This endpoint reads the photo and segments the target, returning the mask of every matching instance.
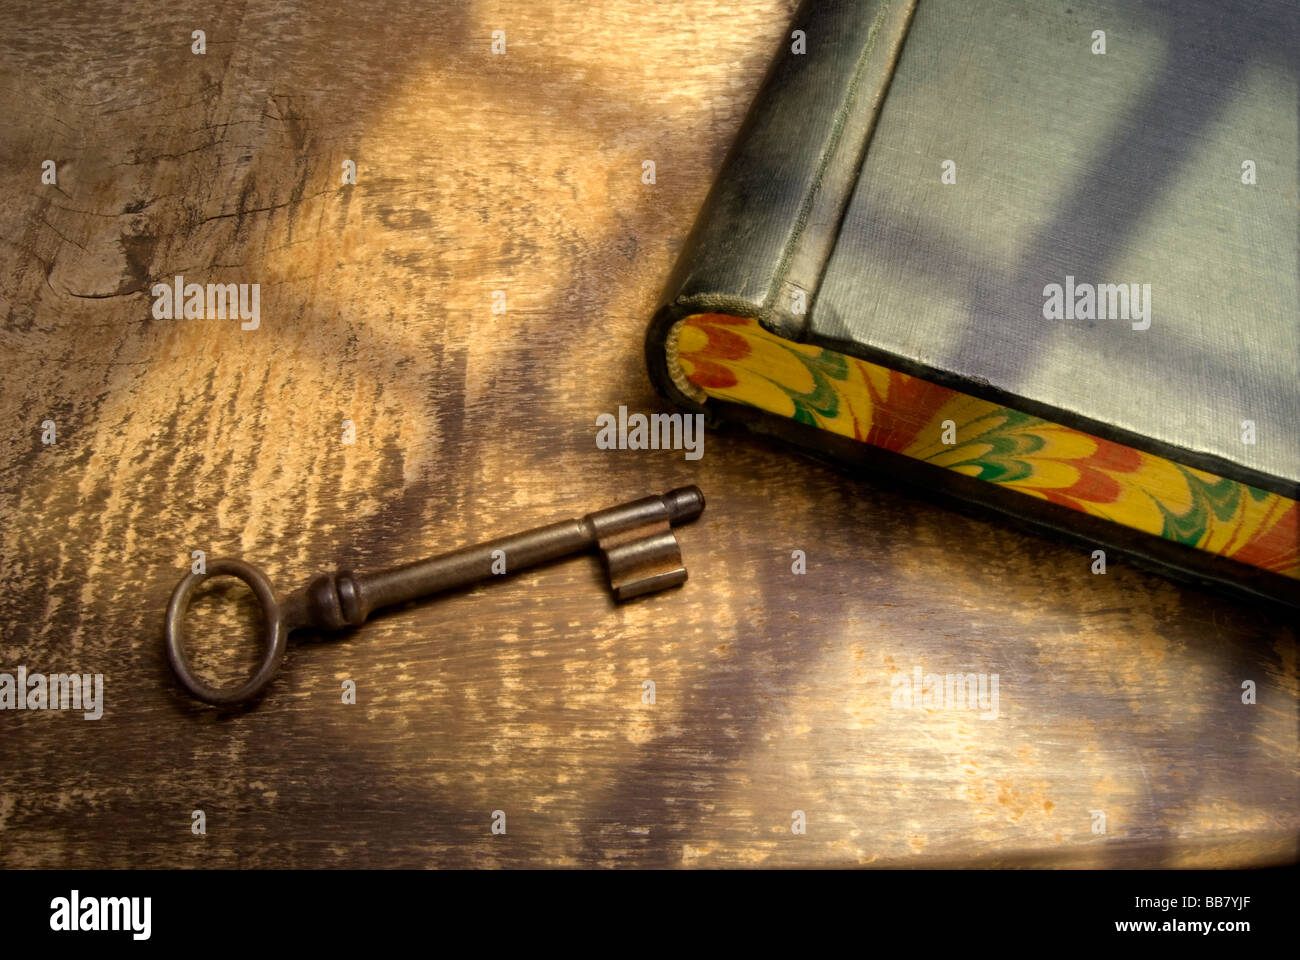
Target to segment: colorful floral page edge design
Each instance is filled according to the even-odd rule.
[[[697,314],[685,318],[673,330],[675,362],[691,387],[708,397],[743,404],[989,482],[1075,510],[1291,578],[1300,579],[1300,507],[1295,500],[1149,454],[877,365],[812,345],[790,342],[769,333],[756,320],[720,314]],[[955,427],[956,443],[942,443],[945,420]]]

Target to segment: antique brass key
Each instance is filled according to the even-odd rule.
[[[209,561],[203,574],[190,573],[176,586],[168,605],[164,627],[168,660],[181,683],[196,698],[220,706],[240,704],[258,697],[274,677],[286,653],[288,633],[300,628],[335,630],[361,625],[372,611],[460,588],[506,573],[511,573],[597,547],[601,552],[615,599],[624,600],[682,584],[688,578],[672,526],[692,521],[704,511],[704,496],[696,486],[688,486],[534,529],[387,570],[370,573],[341,572],[317,576],[300,589],[279,600],[266,575],[256,566],[232,558]],[[263,611],[264,657],[248,681],[232,689],[209,686],[194,675],[184,649],[183,619],[195,589],[207,578],[224,575],[240,578],[251,588]]]

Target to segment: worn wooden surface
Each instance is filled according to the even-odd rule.
[[[6,1],[0,59],[0,222],[3,329],[0,407],[0,669],[105,673],[105,716],[97,722],[57,712],[0,712],[0,866],[217,866],[1231,864],[1295,859],[1298,819],[1296,630],[1280,616],[1115,564],[1095,577],[1086,551],[970,518],[837,474],[747,437],[709,436],[703,457],[595,449],[596,415],[661,408],[644,375],[640,340],[660,285],[789,20],[793,3],[495,3],[50,4]],[[683,484],[697,481],[710,499],[704,518],[679,534],[692,579],[682,590],[615,608],[592,557],[385,616],[338,642],[297,641],[268,698],[253,711],[225,716],[183,697],[163,661],[160,623],[168,594],[196,549],[255,561],[285,590],[338,562],[366,569]],[[149,286],[180,274],[195,282],[261,283],[261,328],[247,332],[230,320],[153,320]],[[188,620],[209,675],[230,680],[255,657],[251,595],[218,585]],[[924,671],[999,674],[999,716],[891,708],[892,676]],[[57,186],[39,182],[44,159],[57,161]],[[344,159],[357,162],[356,186],[339,183]],[[1258,684],[1258,705],[1241,704],[1242,681]],[[808,574],[791,574],[794,549],[807,552]],[[206,30],[207,54],[191,53],[192,30]],[[357,705],[340,702],[344,679],[357,682]],[[495,29],[506,30],[507,54],[490,54]],[[492,811],[506,811],[507,834],[491,833]],[[41,444],[44,420],[57,422],[57,444]],[[492,314],[492,291],[506,291],[507,314]],[[656,184],[640,182],[644,159],[656,161]],[[356,423],[356,444],[341,443],[343,419]],[[192,834],[191,812],[202,809],[208,833]],[[807,834],[791,833],[794,810],[806,812]]]

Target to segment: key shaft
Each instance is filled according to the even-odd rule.
[[[599,547],[604,552],[616,598],[624,599],[680,584],[687,579],[671,526],[692,521],[703,511],[704,499],[697,487],[686,487],[603,510],[459,549],[391,569],[368,573],[345,571],[319,576],[284,601],[288,628],[307,627],[330,630],[359,625],[376,610],[459,589]],[[634,585],[615,581],[632,559],[640,559],[647,568]]]

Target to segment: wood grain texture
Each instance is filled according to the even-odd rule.
[[[339,3],[49,5],[6,1],[0,88],[11,121],[0,127],[3,353],[0,381],[0,668],[105,673],[106,713],[98,722],[59,712],[0,712],[0,866],[392,866],[1217,865],[1295,860],[1299,808],[1296,629],[1273,614],[1117,565],[1094,577],[1087,554],[851,479],[744,435],[710,434],[700,462],[673,451],[597,451],[598,413],[661,409],[642,368],[641,337],[663,280],[788,23],[793,3]],[[351,635],[321,643],[299,637],[266,701],[244,714],[220,714],[183,696],[164,661],[160,627],[167,597],[196,549],[259,563],[283,591],[334,565],[383,566],[690,482],[704,488],[709,509],[679,535],[691,579],[681,590],[615,607],[590,557],[379,617]],[[198,659],[223,680],[252,663],[254,610],[246,590],[216,587],[188,620]],[[196,282],[261,283],[261,329],[221,320],[153,320],[149,288],[180,273]],[[919,665],[929,672],[999,673],[1001,716],[891,708],[891,677]],[[42,160],[57,161],[58,186],[40,185]],[[191,30],[207,30],[207,55],[190,53]],[[490,54],[492,30],[507,31],[507,55]],[[1258,684],[1258,705],[1240,704],[1242,680]],[[340,185],[341,163],[357,162],[357,185]],[[791,811],[807,812],[808,834],[791,834]],[[794,549],[807,551],[807,575],[790,573]],[[57,421],[58,443],[40,443],[44,419]],[[358,704],[341,703],[340,683],[357,682]],[[656,160],[657,183],[641,184],[642,160]],[[206,811],[207,835],[190,833],[194,809]],[[493,315],[491,291],[506,290],[507,314]],[[507,811],[507,834],[489,831],[496,809]],[[357,443],[341,443],[343,419],[356,422]],[[1091,833],[1094,810],[1106,812],[1107,835]]]

